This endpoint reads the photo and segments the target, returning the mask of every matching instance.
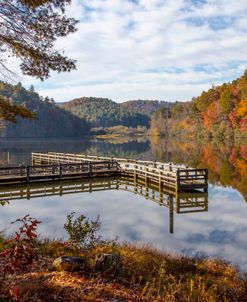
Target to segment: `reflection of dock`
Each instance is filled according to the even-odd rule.
[[[141,182],[133,181],[133,177],[118,177],[116,178],[104,178],[84,180],[57,182],[29,183],[25,185],[5,186],[0,187],[0,201],[5,200],[29,199],[33,198],[58,195],[62,196],[63,195],[84,192],[93,192],[107,190],[123,190],[140,195],[147,199],[155,202],[161,206],[165,206],[169,209],[170,225],[170,232],[173,233],[174,225],[174,212],[178,214],[183,213],[187,213],[207,211],[208,209],[208,194],[203,192],[181,193],[175,193],[169,190],[168,191],[164,190],[160,191],[151,184],[150,186],[146,186]]]

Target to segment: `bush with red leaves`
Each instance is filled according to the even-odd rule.
[[[34,244],[34,240],[37,236],[36,232],[37,226],[41,222],[33,218],[28,215],[24,216],[24,217],[11,223],[22,223],[18,230],[15,234],[14,238],[5,241],[4,244],[6,247],[3,252],[0,253],[0,257],[4,257],[5,263],[1,270],[0,291],[7,274],[13,274],[19,271],[25,271],[28,265],[32,264],[33,261],[38,259],[38,255],[35,250]]]

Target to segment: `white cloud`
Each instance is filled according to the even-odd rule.
[[[52,74],[52,77],[43,83],[27,77],[22,78],[26,86],[33,83],[40,93],[54,98],[58,101],[63,101],[82,96],[99,96],[108,97],[118,101],[139,98],[147,98],[169,100],[185,100],[200,93],[202,89],[208,89],[211,85],[234,79],[242,74],[246,66],[247,41],[246,26],[247,1],[241,0],[236,3],[224,0],[214,1],[210,0],[206,3],[198,4],[191,0],[172,1],[150,0],[133,1],[127,0],[91,0],[86,1],[74,0],[67,13],[81,20],[76,33],[56,42],[57,48],[64,50],[67,55],[77,60],[77,70],[67,74]]]

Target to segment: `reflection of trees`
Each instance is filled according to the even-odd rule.
[[[103,156],[108,156],[130,158],[150,159],[151,153],[149,152],[150,148],[149,143],[145,138],[132,139],[124,141],[116,139],[115,138],[114,143],[107,140],[93,140],[86,137],[82,139],[57,138],[57,139],[52,138],[42,139],[26,139],[22,140],[14,139],[3,139],[0,143],[0,159],[6,159],[6,162],[0,163],[0,165],[6,165],[8,156],[7,154],[9,151],[10,160],[10,164],[13,165],[26,164],[30,162],[31,158],[31,152],[36,151],[47,151],[71,153],[80,153]]]
[[[150,154],[145,155],[147,154],[149,150],[149,142],[144,140],[139,141],[135,140],[124,142],[120,140],[116,139],[114,143],[114,144],[107,141],[102,140],[96,141],[91,142],[91,146],[86,150],[85,151],[87,154],[108,156],[128,158],[149,158]]]
[[[221,144],[209,142],[204,143],[196,141],[186,141],[186,142],[171,140],[160,139],[157,141],[151,141],[151,149],[157,160],[164,161],[170,161],[179,164],[185,164],[195,168],[204,167],[208,168],[209,172],[209,179],[212,184],[220,184],[223,186],[230,186],[239,190],[243,195],[246,200],[247,194],[247,143],[233,146],[227,146],[221,143]]]

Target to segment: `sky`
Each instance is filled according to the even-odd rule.
[[[77,70],[72,72],[59,74],[53,73],[49,79],[43,82],[29,77],[21,76],[20,80],[28,88],[32,83],[41,95],[52,97],[58,102],[66,101],[83,96],[106,97],[118,102],[136,99],[149,99],[171,101],[183,101],[188,100],[215,85],[234,80],[243,74],[247,64],[247,0],[234,1],[224,0],[72,0],[72,4],[67,8],[66,15],[80,19],[77,32],[56,42],[56,48],[62,51],[68,56],[77,60]],[[17,60],[12,60],[13,67]]]

